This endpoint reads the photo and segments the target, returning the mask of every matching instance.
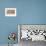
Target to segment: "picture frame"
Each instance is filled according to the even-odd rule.
[[[15,16],[16,18],[16,8],[5,8],[5,16],[14,17]]]

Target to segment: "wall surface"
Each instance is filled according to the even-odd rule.
[[[3,0],[5,1],[1,0],[0,3],[0,44],[7,44],[8,43],[8,39],[7,39],[9,32],[16,32],[16,35],[18,31],[17,28],[17,24],[46,24],[46,0]],[[6,17],[5,15],[5,11],[4,13],[5,9],[5,8],[9,8],[12,7],[17,8],[17,16],[15,17]],[[17,44],[17,40],[16,38],[16,42]]]

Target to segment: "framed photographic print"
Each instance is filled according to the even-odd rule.
[[[5,8],[5,16],[16,16],[16,8]]]

